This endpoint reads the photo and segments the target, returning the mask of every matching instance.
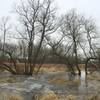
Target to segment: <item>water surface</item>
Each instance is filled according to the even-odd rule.
[[[2,97],[2,94],[9,95],[14,95],[12,94],[16,95],[15,94],[20,96],[23,97],[24,100],[32,100],[33,93],[34,94],[36,94],[40,92],[43,88],[47,88],[55,92],[56,94],[61,95],[70,95],[68,94],[79,96],[79,100],[85,100],[84,97],[90,94],[93,94],[98,93],[99,95],[100,89],[100,81],[98,80],[87,80],[86,76],[84,71],[82,71],[82,74],[80,78],[78,75],[74,76],[67,72],[66,73],[60,72],[56,72],[44,73],[37,75],[39,76],[35,76],[33,75],[32,77],[22,76],[15,76],[8,73],[0,73],[0,97]]]

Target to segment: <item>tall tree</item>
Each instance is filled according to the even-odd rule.
[[[5,54],[4,50],[5,51],[6,36],[9,32],[11,28],[11,25],[9,23],[9,17],[2,17],[0,26],[0,30],[2,34],[3,38],[2,42],[3,40],[2,44],[4,45],[2,46],[3,52],[3,59],[5,55]]]
[[[83,25],[84,17],[79,15],[74,11],[76,10],[71,10],[70,12],[66,14],[63,18],[63,23],[61,27],[61,32],[63,33],[66,40],[67,42],[68,40],[71,47],[72,53],[71,54],[74,59],[75,56],[75,65],[78,70],[79,74],[80,75],[81,75],[81,71],[79,67],[78,56],[78,50],[79,44],[81,41],[82,31]]]
[[[89,51],[87,48],[88,54],[86,54],[85,49],[84,47],[84,50],[86,57],[85,70],[87,75],[87,71],[88,63],[92,60],[97,60],[98,58],[96,54],[97,46],[97,42],[96,44],[98,35],[97,32],[97,28],[95,23],[93,19],[89,18],[91,19],[86,19],[84,24],[86,36],[86,43],[89,45],[87,45],[89,49]],[[92,64],[94,63],[92,62],[91,62]],[[91,67],[91,69],[92,69],[92,68]]]
[[[19,16],[21,20],[20,22],[22,23],[25,31],[23,32],[25,33],[21,32],[20,31],[20,35],[26,39],[28,47],[27,46],[28,50],[27,52],[28,54],[28,66],[27,66],[29,71],[26,73],[32,75],[33,72],[36,65],[37,59],[39,55],[39,53],[43,44],[46,39],[46,37],[55,31],[56,31],[55,20],[56,16],[55,18],[55,7],[54,9],[52,3],[54,3],[50,0],[27,0],[29,1],[25,2],[22,1],[20,5],[17,5],[16,11]],[[38,40],[38,44],[37,49],[35,49],[35,45],[37,42]]]

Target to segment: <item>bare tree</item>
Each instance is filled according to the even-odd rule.
[[[78,52],[79,44],[81,41],[82,31],[83,25],[84,17],[79,15],[74,11],[76,10],[71,10],[70,12],[65,15],[63,19],[63,23],[61,27],[61,32],[63,33],[66,40],[67,42],[68,40],[71,47],[72,53],[71,54],[74,59],[75,56],[75,65],[78,70],[80,76],[81,74],[81,72],[78,65]]]
[[[17,70],[16,59],[16,55],[17,57],[16,53],[17,51],[16,52],[17,48],[18,47],[14,44],[15,45],[11,44],[7,44],[6,42],[5,46],[5,50],[1,48],[0,47],[0,52],[4,51],[2,52],[4,52],[6,56],[6,60],[0,60],[0,67],[12,73],[13,74],[17,74]]]
[[[16,44],[13,44],[7,43],[7,39],[8,37],[7,36],[9,35],[11,28],[11,24],[9,24],[9,17],[4,17],[1,19],[1,23],[0,28],[3,38],[3,41],[1,42],[2,46],[0,48],[0,52],[4,53],[2,55],[2,60],[0,60],[0,67],[4,68],[5,69],[13,74],[16,74],[17,73],[16,58],[17,54],[16,51],[17,53],[17,48]]]
[[[51,0],[28,0],[27,2],[23,2],[22,0],[21,5],[17,6],[16,11],[17,13],[20,17],[21,21],[20,21],[23,25],[25,31],[23,32],[25,33],[20,32],[20,35],[26,39],[28,45],[27,50],[28,48],[28,62],[27,67],[28,65],[28,70],[29,70],[27,74],[33,75],[32,74],[36,65],[37,59],[39,55],[39,53],[43,44],[46,39],[44,38],[46,37],[55,31],[56,31],[55,20],[55,9],[53,8]],[[37,42],[38,40],[38,44],[37,49],[35,49],[35,45]]]
[[[2,46],[3,52],[3,58],[5,55],[5,51],[4,53],[5,49],[6,37],[6,36],[9,32],[11,28],[11,25],[9,23],[9,17],[4,17],[1,19],[0,30],[1,31],[3,35],[2,34],[3,38],[3,48]]]
[[[19,50],[19,58],[23,60],[27,59],[27,46],[25,40],[20,40],[18,44]]]
[[[89,51],[87,55],[86,56],[86,60],[85,69],[87,75],[87,69],[89,61],[93,60],[97,60],[98,58],[96,54],[96,53],[97,46],[95,45],[97,45],[96,40],[98,36],[97,33],[96,29],[96,25],[93,19],[86,19],[84,24],[86,36],[86,40],[88,41],[86,41],[88,45],[89,49],[90,50],[86,50]],[[92,62],[91,62],[92,64],[94,63]],[[85,51],[84,50],[84,52],[85,52]],[[92,69],[92,68],[91,67],[91,69]]]
[[[65,37],[63,37],[57,41],[52,42],[54,41],[52,41],[48,43],[49,45],[52,49],[52,51],[53,55],[57,56],[60,60],[60,64],[62,62],[64,64],[65,64],[70,72],[75,75],[75,70],[74,72],[73,64],[74,64],[72,60],[73,59],[70,55],[71,51],[70,53],[71,46],[67,45],[64,45],[63,42],[63,38]]]
[[[87,19],[85,22],[85,31],[87,36],[87,40],[89,47],[90,51],[89,49],[90,56],[96,57],[94,56],[96,56],[95,51],[95,49],[93,49],[97,46],[96,45],[94,41],[98,38],[97,37],[96,25],[95,22],[91,19]]]

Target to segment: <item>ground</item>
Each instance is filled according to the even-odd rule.
[[[71,75],[68,71],[65,65],[61,64],[44,64],[42,68],[41,67],[40,72],[38,76],[34,77],[34,75],[30,77],[27,77],[10,75],[6,72],[2,70],[0,74],[0,100],[100,100],[99,94],[100,92],[100,73],[96,72],[94,72],[86,77],[85,77],[83,73],[84,65],[79,65],[82,71],[82,75],[81,77],[77,76],[71,76]],[[34,99],[24,99],[30,94],[26,95],[25,92],[28,91],[29,91],[28,93],[32,94],[31,89],[34,88],[34,85],[40,87],[38,86],[43,86],[43,88],[39,90],[39,94],[36,94],[32,95],[32,98]],[[19,71],[23,70],[23,64],[20,64],[19,66],[21,70]],[[10,91],[15,91],[13,92],[8,92]],[[19,91],[24,91],[20,93]],[[35,92],[35,91],[36,90],[32,91]],[[3,91],[2,89],[3,86]],[[17,92],[18,94],[15,93]],[[7,91],[7,95],[6,93]],[[30,88],[30,91],[29,90]]]

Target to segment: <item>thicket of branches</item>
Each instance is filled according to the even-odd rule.
[[[12,29],[11,25],[9,23],[8,17],[4,17],[1,21],[0,29],[2,36],[0,46],[0,67],[11,72],[13,74],[19,74],[32,75],[34,71],[37,74],[44,63],[61,63],[65,64],[72,73],[75,74],[75,66],[80,76],[81,74],[81,70],[79,66],[79,64],[85,64],[85,69],[87,74],[87,68],[90,63],[95,63],[98,59],[98,64],[100,61],[99,47],[98,40],[99,34],[98,34],[96,25],[94,20],[90,18],[85,18],[87,17],[78,14],[75,10],[71,10],[65,14],[58,18],[56,14],[56,9],[54,3],[50,0],[29,0],[25,1],[21,0],[21,2],[20,3],[16,5],[15,10],[19,18],[19,20],[20,24],[18,25],[16,29],[13,33],[17,33],[16,37],[17,41],[17,43],[11,43],[7,42],[7,40],[8,34],[12,35],[12,32],[9,31]],[[19,67],[18,62],[23,63],[23,68],[24,68],[23,72],[20,73],[18,69],[19,69]]]

